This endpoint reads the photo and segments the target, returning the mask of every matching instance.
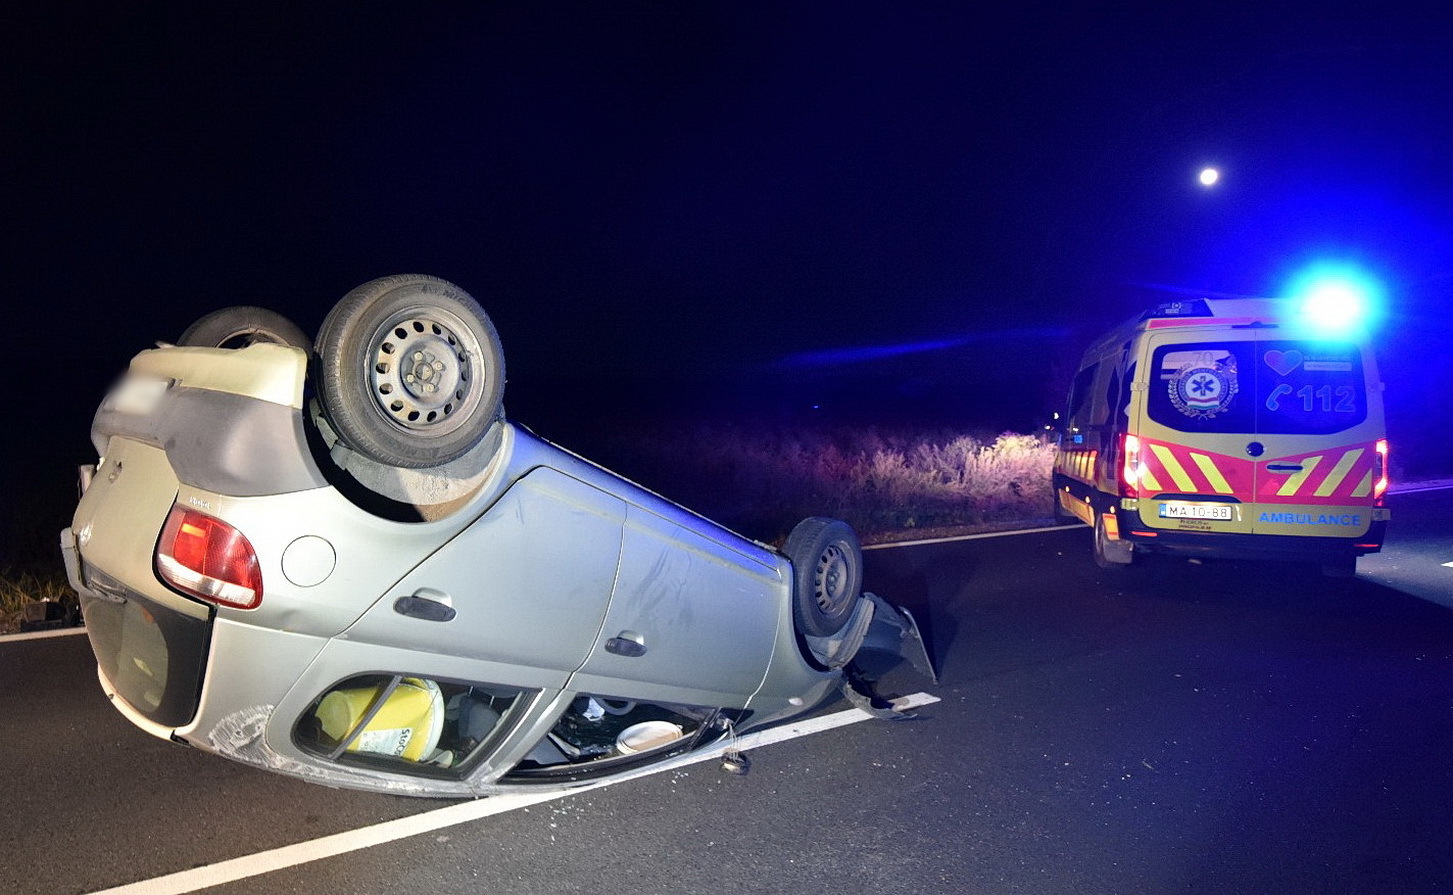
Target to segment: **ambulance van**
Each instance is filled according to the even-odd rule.
[[[1053,470],[1055,511],[1064,520],[1074,517],[1094,527],[1093,556],[1102,568],[1124,568],[1144,554],[1286,560],[1320,564],[1326,575],[1353,575],[1357,557],[1380,550],[1389,513],[1383,502],[1389,478],[1382,385],[1371,351],[1357,339],[1332,335],[1312,323],[1290,299],[1189,299],[1162,304],[1100,338],[1087,350],[1072,384]]]

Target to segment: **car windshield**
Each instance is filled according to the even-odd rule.
[[[1365,386],[1360,349],[1353,343],[1290,340],[1238,341],[1229,340],[1162,345],[1154,353],[1148,399],[1149,414],[1156,422],[1186,433],[1329,434],[1356,426],[1366,418]]]

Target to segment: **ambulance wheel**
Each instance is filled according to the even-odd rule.
[[[324,417],[345,444],[368,459],[389,466],[414,469],[440,466],[462,457],[480,442],[500,414],[505,379],[502,346],[492,321],[469,293],[442,279],[424,275],[402,275],[381,278],[361,285],[338,302],[325,319],[318,336],[319,398]]]
[[[189,326],[178,339],[177,345],[188,347],[242,348],[259,343],[270,343],[298,347],[311,354],[313,341],[297,325],[281,314],[264,308],[252,306],[230,306],[208,313]]]
[[[792,563],[794,591],[793,602],[794,619],[800,633],[820,637],[829,636],[841,630],[850,618],[860,595],[862,576],[861,548],[856,534],[847,523],[824,517],[810,517],[801,521],[790,533],[783,550]]]
[[[1133,546],[1127,542],[1110,540],[1105,524],[1103,514],[1097,513],[1095,517],[1093,552],[1096,565],[1103,569],[1116,570],[1123,570],[1129,567],[1134,559]]]

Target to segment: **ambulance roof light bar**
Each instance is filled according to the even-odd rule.
[[[1291,325],[1308,334],[1326,337],[1347,337],[1367,333],[1380,309],[1379,287],[1370,279],[1340,272],[1314,273],[1297,280],[1285,298],[1199,298],[1160,302],[1141,315],[1140,322],[1153,328],[1192,325],[1204,322],[1214,322],[1237,327]]]
[[[1206,299],[1202,298],[1195,298],[1164,302],[1157,304],[1142,315],[1142,320],[1182,317],[1209,317],[1214,316]]]
[[[1164,302],[1155,305],[1141,316],[1140,320],[1151,328],[1170,327],[1212,322],[1235,326],[1262,326],[1275,325],[1288,317],[1289,303],[1275,299],[1244,297],[1230,297],[1216,298],[1205,297]]]

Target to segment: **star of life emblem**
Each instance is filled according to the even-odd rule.
[[[1182,414],[1194,419],[1209,419],[1227,410],[1239,389],[1234,356],[1225,355],[1218,359],[1203,357],[1187,363],[1177,369],[1168,381],[1169,397],[1172,403]]]

